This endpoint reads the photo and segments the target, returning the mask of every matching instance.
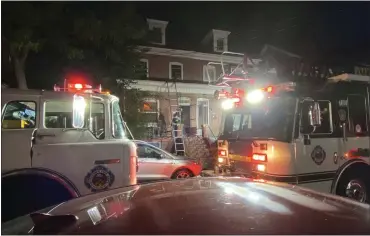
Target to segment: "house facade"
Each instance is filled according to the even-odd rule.
[[[209,62],[219,63],[221,59],[221,53],[228,50],[228,39],[230,32],[214,29],[209,32],[200,43],[204,49],[203,52],[190,50],[181,50],[167,45],[166,31],[168,22],[156,20],[148,19],[148,26],[151,33],[152,39],[151,45],[143,46],[146,51],[142,56],[141,62],[147,67],[147,79],[138,81],[134,86],[139,89],[144,91],[148,91],[157,95],[156,97],[146,99],[146,108],[143,112],[151,114],[152,122],[148,122],[148,127],[152,128],[153,132],[152,138],[158,137],[163,132],[157,131],[160,127],[159,120],[163,123],[163,119],[168,131],[170,128],[172,116],[170,106],[170,99],[178,99],[182,112],[182,121],[186,135],[201,135],[203,125],[207,125],[207,132],[210,137],[217,137],[220,132],[222,115],[220,111],[221,108],[219,100],[215,99],[214,94],[221,87],[213,85],[222,73],[222,67],[219,65],[208,65]],[[242,56],[223,56],[224,70],[231,70],[244,60]]]

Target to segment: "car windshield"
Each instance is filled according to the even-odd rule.
[[[290,141],[292,136],[295,105],[295,99],[291,98],[272,98],[258,106],[253,106],[234,109],[226,114],[225,117],[222,138],[270,138],[282,141]]]

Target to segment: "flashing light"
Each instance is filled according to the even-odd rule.
[[[74,84],[74,88],[78,90],[79,90],[83,88],[83,85],[81,84]]]
[[[60,91],[77,92],[91,93],[95,92],[100,93],[105,93],[109,94],[109,92],[102,92],[102,88],[100,84],[97,89],[93,89],[93,88],[91,85],[82,83],[68,83],[67,86],[68,87],[62,88],[56,85],[54,85],[54,91]]]
[[[227,110],[228,110],[234,107],[234,102],[230,99],[226,99],[228,100],[223,101],[221,105],[222,109]]]
[[[258,154],[256,153],[252,155],[252,159],[256,161],[260,161],[265,162],[267,161],[267,155],[265,154]]]
[[[257,167],[257,171],[264,172],[265,172],[266,168],[267,167],[263,164],[258,164]]]
[[[247,94],[246,98],[249,103],[254,104],[261,102],[264,98],[264,94],[262,90],[258,89],[259,90],[255,90]]]
[[[226,156],[226,150],[219,150],[218,153],[219,156]]]
[[[266,90],[268,93],[272,93],[273,91],[273,87],[272,86],[268,86],[266,89]]]

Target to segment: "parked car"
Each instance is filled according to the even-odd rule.
[[[138,140],[134,140],[137,146],[137,150],[139,166],[137,176],[138,181],[150,181],[155,180],[174,179],[187,178],[197,176],[201,173],[202,169],[200,162],[194,159],[188,157],[180,156],[176,156],[172,154],[150,144],[146,142]]]
[[[337,196],[319,193],[311,190],[285,184],[259,182],[252,179],[231,177],[217,178],[195,178],[179,180],[165,181],[127,187],[94,194],[72,200],[51,208],[2,224],[2,234],[34,234],[65,235],[69,234],[120,235],[124,234],[137,235],[242,235],[250,234],[255,235],[261,234],[298,235],[312,235],[316,234],[327,235],[370,235],[370,206]]]

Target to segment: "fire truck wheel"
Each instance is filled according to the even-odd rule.
[[[340,179],[338,183],[337,191],[337,195],[350,198],[357,201],[370,204],[370,171],[368,166],[359,166],[355,167],[352,167],[344,172]]]
[[[2,223],[12,219],[55,205],[73,198],[70,192],[66,188],[56,181],[43,176],[33,175],[14,175],[2,178]]]
[[[186,169],[179,169],[181,170],[177,170],[172,176],[173,179],[180,179],[193,177],[194,175],[190,170]]]

